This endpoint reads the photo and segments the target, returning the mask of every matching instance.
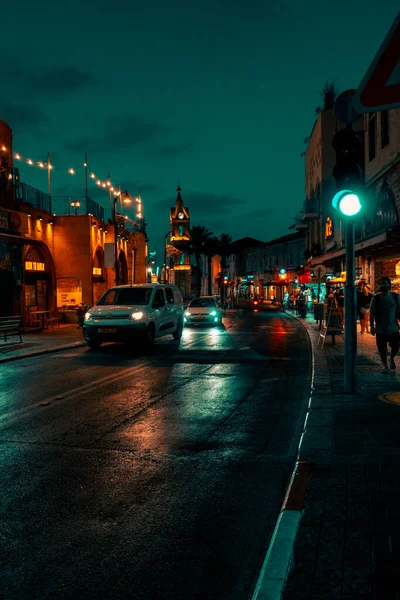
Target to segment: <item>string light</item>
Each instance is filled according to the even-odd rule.
[[[35,161],[30,158],[25,158],[17,152],[12,154],[15,160],[22,161],[31,166],[35,166],[39,168],[44,169],[53,170],[55,166],[47,162],[39,161]],[[90,173],[90,178],[96,181],[96,185],[103,188],[108,190],[118,197],[122,193],[116,189],[113,185],[110,179],[104,180],[97,179],[96,174],[93,172]],[[76,168],[70,167],[65,169],[70,175],[76,175]],[[141,219],[141,201],[140,197],[136,200],[139,202],[138,211],[138,215]],[[7,147],[3,144],[0,145],[2,152],[7,152]],[[85,169],[88,167],[88,162],[81,163]],[[64,167],[57,170],[59,172],[63,171]]]

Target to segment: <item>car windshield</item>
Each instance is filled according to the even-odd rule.
[[[133,288],[110,289],[99,301],[97,305],[124,305],[128,306],[133,305],[139,305],[144,306],[149,304],[152,291],[151,288]]]
[[[192,308],[215,307],[215,300],[212,298],[200,298],[192,300],[189,306]]]

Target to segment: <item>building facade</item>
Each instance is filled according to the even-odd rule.
[[[275,300],[282,302],[289,285],[299,278],[303,273],[305,261],[304,257],[305,235],[304,231],[299,231],[250,248],[245,250],[246,262],[246,275],[240,278],[240,286],[241,294],[248,298],[256,297],[268,300]]]
[[[53,213],[52,197],[19,181],[18,173],[12,166],[12,133],[6,123],[0,121],[0,148],[7,148],[7,161],[0,155],[3,166],[0,181],[0,316],[22,315],[25,327],[31,324],[33,311],[46,311],[53,314],[61,310],[73,310],[81,303],[93,305],[108,288],[115,283],[114,226],[105,222],[103,209],[88,197],[83,204],[81,215]],[[140,229],[129,231],[123,223],[118,227],[117,250],[120,281],[124,283],[144,283],[146,279],[146,235]]]
[[[361,217],[356,220],[355,233],[356,279],[364,278],[376,291],[379,278],[384,274],[393,279],[393,289],[400,292],[400,229],[399,225],[400,193],[400,109],[393,109],[363,115],[363,133],[365,168],[365,189],[363,200],[364,209]],[[320,222],[320,237],[325,236],[325,248],[319,257],[311,255],[310,262],[311,271],[322,264],[327,270],[327,275],[338,275],[345,270],[344,223],[331,207],[332,192],[327,198],[327,204],[331,213],[325,222]]]

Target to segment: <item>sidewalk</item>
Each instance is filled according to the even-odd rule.
[[[60,328],[51,330],[32,333],[22,333],[22,343],[19,342],[18,336],[12,336],[5,342],[0,340],[0,364],[21,358],[31,357],[77,347],[87,345],[83,338],[82,329],[78,329],[76,324],[70,324],[66,325],[60,325]]]
[[[314,319],[310,316],[301,320],[309,333],[313,349],[314,363],[314,383],[306,426],[299,450],[299,460],[312,464],[296,537],[282,597],[285,600],[334,600],[373,599],[400,600],[400,357],[397,358],[397,370],[383,375],[373,335],[358,333],[358,394],[353,396],[343,394],[343,336],[336,336],[336,346],[331,346],[331,336],[326,337],[324,350],[317,348],[319,329]]]

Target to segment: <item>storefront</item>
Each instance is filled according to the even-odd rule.
[[[21,244],[15,242],[0,235],[0,316],[8,316],[21,314],[21,296],[22,274]]]
[[[99,246],[96,251],[93,258],[92,274],[93,298],[93,305],[97,302],[107,290],[107,285],[105,269],[104,251],[102,247]],[[120,282],[124,281],[122,278],[123,265],[120,254],[120,264],[122,268],[120,272]]]

